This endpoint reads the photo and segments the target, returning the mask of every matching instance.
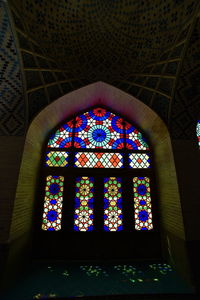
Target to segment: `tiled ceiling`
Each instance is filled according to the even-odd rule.
[[[18,41],[23,64],[23,69],[28,106],[28,119],[30,120],[46,105],[60,96],[74,89],[99,80],[109,83],[122,89],[135,96],[156,111],[168,126],[173,136],[177,138],[190,138],[200,103],[200,92],[196,87],[192,100],[185,99],[184,87],[192,96],[191,84],[193,70],[197,75],[200,68],[200,59],[198,55],[199,41],[199,11],[200,2],[195,0],[43,0],[8,0]],[[187,121],[187,127],[181,123],[181,110]],[[193,46],[194,52],[189,54],[191,42]],[[186,79],[184,75],[187,69],[190,73]],[[196,109],[192,112],[191,103],[195,104]]]
[[[147,63],[157,60],[164,50],[173,46],[177,39],[178,35],[182,29],[191,19],[195,12],[196,5],[198,1],[190,0],[185,1],[169,0],[92,0],[10,0],[10,3],[14,5],[23,21],[26,26],[26,33],[39,44],[48,57],[55,59],[61,69],[68,71],[76,78],[86,78],[89,80],[123,79],[136,72],[140,72]]]

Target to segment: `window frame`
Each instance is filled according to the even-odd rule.
[[[121,114],[113,110],[106,106],[100,104],[98,105],[92,106],[73,115],[65,119],[52,129],[48,136],[46,137],[41,156],[40,179],[38,183],[39,189],[38,188],[37,198],[41,199],[37,204],[35,208],[35,217],[37,226],[35,227],[36,231],[41,233],[43,235],[56,234],[61,235],[66,232],[69,233],[82,234],[82,230],[78,232],[73,230],[74,220],[75,178],[81,176],[94,177],[94,210],[95,208],[95,192],[98,199],[101,193],[101,201],[103,204],[103,193],[97,192],[102,188],[103,177],[118,177],[122,178],[122,195],[123,206],[127,204],[127,202],[132,203],[132,225],[132,229],[127,227],[123,210],[123,220],[124,226],[122,231],[114,231],[116,232],[107,231],[101,230],[99,222],[103,209],[95,211],[94,219],[97,218],[98,227],[91,231],[85,231],[90,234],[97,233],[111,234],[115,233],[119,234],[127,232],[133,234],[133,233],[137,234],[141,232],[135,229],[134,210],[133,185],[131,178],[138,177],[149,177],[150,181],[151,197],[153,228],[152,230],[141,231],[145,234],[159,233],[159,225],[158,208],[158,202],[154,200],[157,198],[156,191],[153,148],[150,143],[145,133],[142,132],[137,125]],[[65,123],[71,120],[75,120],[77,116],[98,107],[103,108],[120,117],[125,121],[128,122],[140,132],[141,132],[148,144],[150,150],[139,150],[121,149],[77,148],[73,147],[65,148],[55,148],[47,147],[50,135],[61,127]],[[63,200],[62,215],[61,230],[52,232],[46,231],[41,228],[45,194],[46,178],[49,175],[64,176],[64,185]],[[114,153],[122,153],[124,166],[123,168],[83,168],[74,167],[74,158],[76,152],[91,152]],[[69,162],[67,167],[49,167],[45,166],[46,151],[64,151],[69,152]],[[136,169],[129,167],[128,162],[128,153],[145,153],[149,154],[150,160],[150,168]],[[129,187],[127,188],[126,178],[129,178]],[[67,177],[71,177],[71,183],[67,181]],[[126,191],[123,187],[126,183]],[[74,131],[73,129],[72,140],[74,136]],[[65,200],[69,198],[69,202]],[[40,221],[38,223],[38,215]],[[128,208],[125,210],[130,211]],[[69,215],[69,211],[72,213]]]

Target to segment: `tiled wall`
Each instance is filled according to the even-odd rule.
[[[24,100],[23,93],[22,80],[18,53],[16,43],[14,38],[9,16],[6,4],[2,1],[0,1],[0,68],[0,136],[5,136],[22,135],[25,133],[26,119],[26,104]]]

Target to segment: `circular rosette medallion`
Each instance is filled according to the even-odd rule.
[[[58,183],[52,183],[49,188],[49,192],[50,191],[52,195],[55,195],[59,193],[60,191],[60,187]]]
[[[84,130],[87,125],[87,117],[83,114],[84,115],[77,116],[75,120],[75,132],[78,132]]]
[[[76,197],[81,201],[82,205],[87,205],[87,200],[91,199],[93,196],[93,183],[89,180],[86,178],[77,183],[77,190]]]
[[[99,125],[92,127],[88,132],[88,138],[91,144],[95,146],[96,147],[103,147],[107,145],[109,143],[111,136],[109,129],[104,126],[100,125]]]
[[[58,213],[54,210],[50,210],[47,214],[47,219],[52,222],[56,221],[58,217]]]
[[[114,130],[119,133],[123,134],[123,119],[117,116],[114,116],[112,120],[112,123],[111,123]]]
[[[139,186],[138,184],[137,191],[139,195],[145,195],[147,192],[147,188],[144,184],[140,184]]]
[[[63,125],[63,129],[68,132],[72,132],[73,130],[73,120],[70,121]]]
[[[119,194],[119,197],[118,196],[118,189],[116,185],[112,184],[110,186],[109,184],[107,191],[108,191],[107,195],[108,193],[108,198],[114,198],[114,199],[121,197],[120,196]]]
[[[85,200],[83,199],[87,200],[91,198],[92,196],[92,192],[91,194],[89,185],[85,184],[81,185],[81,186],[79,190],[80,196],[80,200]]]
[[[89,112],[90,118],[91,116],[94,120],[98,121],[102,121],[107,119],[108,117],[109,119],[110,114],[111,113],[102,108],[96,108],[92,110]]]
[[[105,185],[106,191],[105,196],[108,200],[112,200],[116,201],[121,198],[121,183],[116,180],[109,180]]]
[[[139,220],[143,222],[147,221],[149,216],[147,211],[143,210],[139,212],[138,216]]]

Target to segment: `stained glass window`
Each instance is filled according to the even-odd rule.
[[[149,146],[143,134],[137,128],[122,117],[102,107],[94,107],[85,112],[78,114],[69,120],[66,120],[50,137],[47,146],[45,160],[43,163],[46,183],[42,230],[60,230],[61,226],[63,197],[67,203],[65,207],[73,207],[70,212],[65,212],[69,217],[68,222],[63,222],[62,230],[68,227],[70,222],[70,228],[74,228],[74,231],[89,231],[96,230],[98,231],[104,227],[104,231],[122,231],[131,214],[135,216],[135,228],[130,223],[130,229],[137,230],[153,230],[149,175],[151,164]],[[129,199],[131,202],[134,195],[134,204],[128,213],[122,206],[124,202],[127,205]],[[200,143],[200,120],[197,127],[197,135]],[[64,182],[64,178],[67,186],[65,196],[63,196]],[[93,223],[94,218],[99,218],[102,213],[102,220]],[[131,194],[132,179],[133,177],[133,194]],[[148,177],[134,177],[140,174]],[[100,213],[96,210],[96,208],[100,208]],[[123,203],[122,200],[122,188],[123,189]],[[124,192],[127,188],[128,192]]]
[[[129,166],[132,168],[137,168],[135,169],[142,168],[150,168],[150,159],[149,154],[143,153],[131,153],[133,154],[129,154]]]
[[[126,146],[128,149],[139,150],[149,150],[147,143],[145,139],[142,135],[134,126],[127,122],[125,122],[125,130],[126,142]]]
[[[120,178],[112,177],[107,177],[109,178],[104,178],[104,230],[107,231],[119,231],[123,229],[122,226],[122,193],[121,180]]]
[[[76,117],[75,135],[74,142],[74,146],[77,148],[97,148],[114,149],[118,149],[123,147],[123,130],[122,119],[114,114],[104,109],[100,108],[96,108],[83,114]]]
[[[55,148],[68,148],[72,146],[72,138],[73,124],[73,120],[72,120],[64,124],[63,125],[63,126],[58,129],[50,138],[48,143],[48,147]]]
[[[63,194],[63,189],[64,177],[62,176],[47,176],[46,181],[45,195],[44,202],[43,218],[42,229],[45,230],[57,231],[61,229],[62,210]]]
[[[68,153],[66,152],[52,151],[48,151],[46,155],[46,166],[53,167],[66,167],[68,164]]]
[[[79,152],[75,154],[75,166],[81,168],[79,167],[90,168],[122,168],[123,166],[123,158],[122,154],[118,153],[103,153],[97,152],[99,153],[89,152]]]
[[[150,179],[147,177],[134,177],[133,180],[133,189],[134,199],[135,219],[135,229],[138,230],[149,230],[153,229],[152,218],[151,202],[150,189]]]
[[[93,230],[93,197],[94,179],[90,177],[78,177],[76,181],[76,185],[75,192],[76,192],[75,199],[75,205],[74,224],[74,230],[77,231],[89,231]]]
[[[123,118],[101,107],[97,107],[77,116],[76,118],[69,121],[63,124],[50,138],[48,143],[48,147],[55,148],[68,148],[72,146],[72,144],[75,148],[118,149],[122,149],[125,147],[131,150],[150,150],[144,137],[134,126],[127,122],[123,120]],[[73,129],[74,131],[74,138],[73,135]]]
[[[198,141],[199,149],[200,147],[200,120],[199,119],[197,123],[196,132]]]

